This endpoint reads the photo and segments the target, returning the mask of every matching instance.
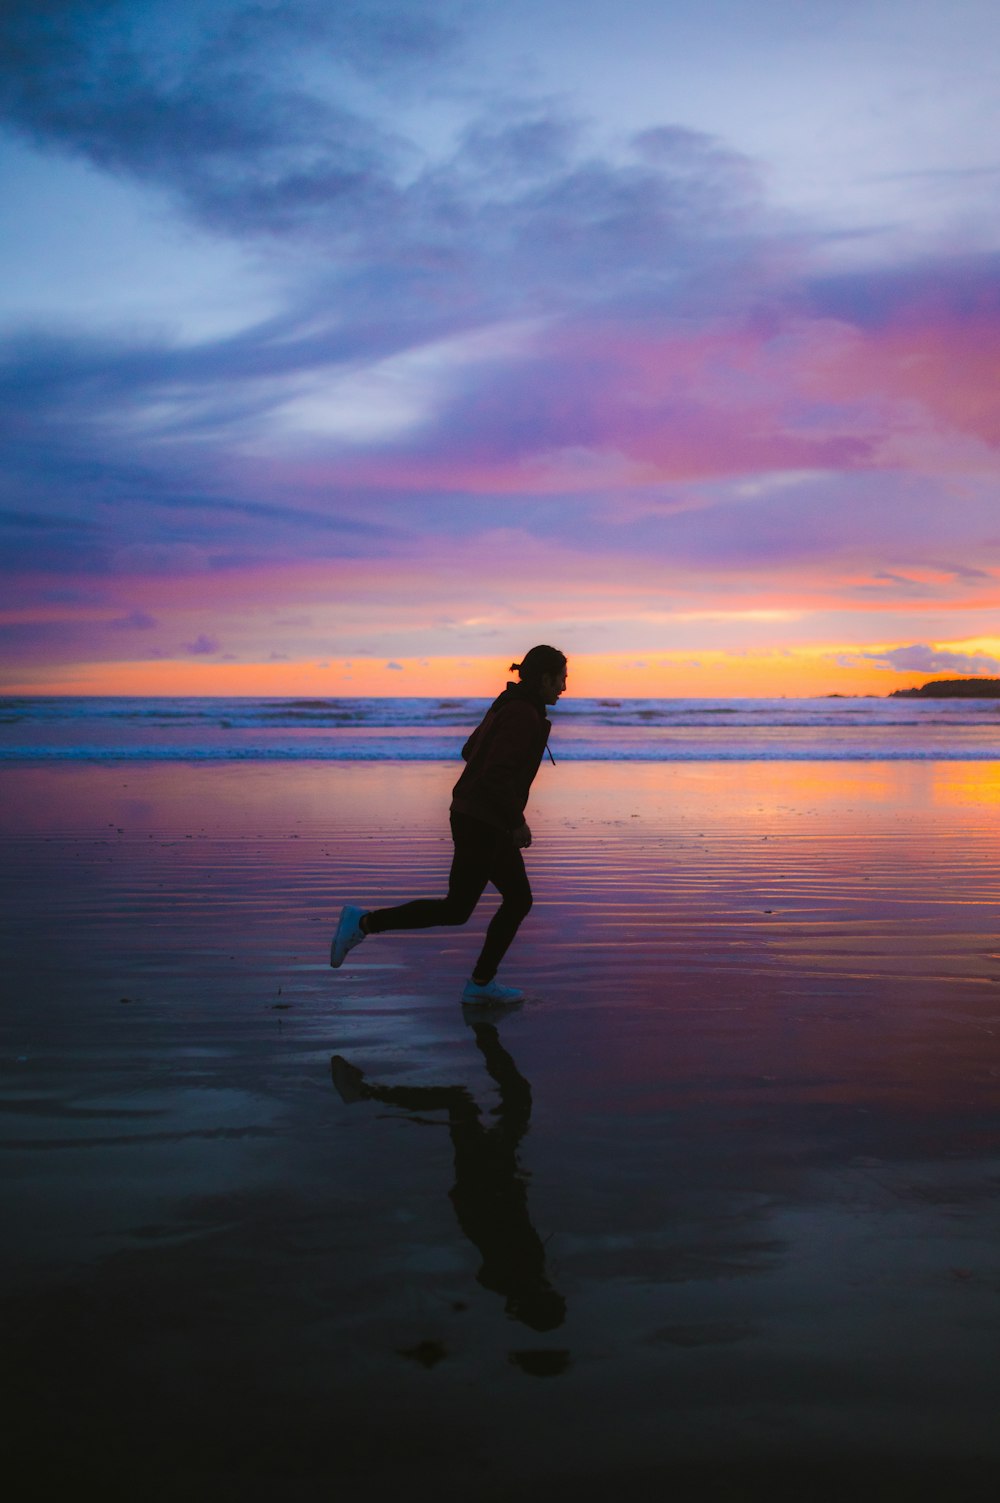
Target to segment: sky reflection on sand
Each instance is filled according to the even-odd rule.
[[[108,1448],[137,1476],[170,1443],[161,1497],[207,1475],[226,1477],[234,1499],[265,1485],[402,1487],[417,1467],[439,1490],[477,1485],[487,1498],[616,1475],[655,1492],[670,1481],[710,1488],[731,1462],[772,1498],[806,1462],[833,1499],[882,1467],[908,1498],[933,1496],[938,1460],[969,1498],[996,1466],[1000,1021],[996,802],[974,800],[975,779],[995,785],[991,766],[569,767],[539,784],[531,869],[537,904],[505,967],[530,993],[524,1007],[491,1020],[513,1082],[531,1093],[496,1192],[562,1311],[549,1327],[521,1319],[458,1205],[453,1112],[427,1109],[436,1091],[467,1105],[485,1133],[504,1127],[504,1094],[456,1000],[477,942],[472,929],[372,941],[331,974],[325,956],[337,903],[435,892],[447,868],[440,767],[18,769],[6,807],[12,998],[3,1033],[4,1164],[12,1210],[4,1289],[21,1374],[14,1429],[39,1454],[73,1456],[79,1477],[107,1482]],[[347,1106],[330,1083],[330,1056],[340,1055],[383,1095]]]

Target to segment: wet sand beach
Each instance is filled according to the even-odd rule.
[[[537,901],[500,975],[529,991],[523,1007],[474,1017],[457,1002],[492,903],[466,929],[378,937],[329,970],[329,935],[343,900],[374,906],[442,891],[450,854],[445,811],[454,768],[438,764],[23,765],[4,770],[5,997],[2,1048],[6,1468],[18,1500],[87,1492],[132,1499],[549,1498],[554,1492],[647,1499],[975,1499],[995,1496],[1000,1395],[1000,763],[562,764],[536,784],[528,865]]]

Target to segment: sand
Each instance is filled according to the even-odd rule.
[[[1000,764],[559,765],[538,778],[529,864],[537,902],[501,974],[530,993],[522,1008],[470,1021],[457,1001],[489,909],[463,930],[379,937],[329,971],[329,932],[341,901],[380,904],[440,890],[449,856],[444,815],[452,771],[436,765],[55,766],[6,769],[4,905],[9,927],[2,1043],[3,1167],[9,1231],[2,1251],[9,1468],[21,1499],[84,1491],[131,1499],[537,1498],[563,1487],[584,1498],[993,1498],[999,1459],[1000,1155]]]

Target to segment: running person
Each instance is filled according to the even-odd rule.
[[[490,882],[503,899],[488,927],[483,948],[461,996],[464,1002],[515,1002],[523,997],[521,990],[500,985],[495,978],[500,963],[533,901],[522,854],[533,838],[524,816],[530,788],[545,752],[551,726],[544,707],[556,704],[566,687],[567,661],[564,654],[548,645],[534,646],[521,663],[510,665],[521,682],[509,682],[461,750],[466,765],[453,790],[450,817],[454,851],[446,898],[415,900],[393,908],[368,911],[349,904],[343,908],[331,949],[331,966],[340,967],[348,952],[368,936],[394,931],[466,924]]]

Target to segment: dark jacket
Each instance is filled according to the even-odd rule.
[[[508,683],[461,750],[467,764],[453,791],[452,812],[471,816],[493,826],[512,831],[522,825],[530,788],[544,754],[551,725],[544,712],[544,702],[521,684]]]

